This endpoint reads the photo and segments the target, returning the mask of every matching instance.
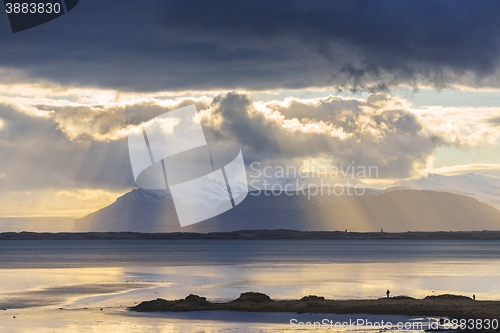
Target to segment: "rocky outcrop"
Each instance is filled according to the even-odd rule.
[[[423,299],[434,300],[468,300],[472,301],[473,299],[469,297],[460,295],[446,294],[442,294],[444,295],[428,296],[427,296]]]
[[[320,296],[311,295],[303,297],[299,300],[273,300],[266,294],[255,292],[242,293],[236,300],[220,303],[212,303],[205,298],[195,295],[190,295],[184,299],[171,301],[163,299],[158,299],[141,303],[129,310],[140,312],[173,311],[171,312],[218,310],[258,312],[284,312],[307,313],[325,313],[354,314],[359,313],[405,315],[412,316],[444,316],[456,318],[481,318],[488,319],[497,318],[500,311],[500,301],[474,301],[469,296],[451,295],[428,296],[423,299],[417,299],[407,296],[398,296],[394,297],[368,300],[328,300]]]

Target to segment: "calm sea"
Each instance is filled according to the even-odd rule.
[[[214,301],[235,299],[241,292],[256,291],[265,293],[276,299],[296,299],[306,295],[319,295],[331,299],[375,298],[384,297],[387,289],[394,295],[406,295],[417,297],[449,293],[471,296],[475,294],[477,299],[500,300],[500,241],[372,240],[82,240],[78,241],[0,241],[0,332],[26,333],[31,332],[159,332],[291,332],[289,320],[296,317],[301,320],[321,319],[324,315],[216,313],[158,314],[131,314],[126,308],[141,301],[158,298],[177,299],[195,293]],[[391,320],[425,320],[420,318],[400,317]],[[386,320],[387,316],[377,317]]]
[[[226,265],[284,263],[288,264],[366,263],[449,261],[471,262],[489,260],[500,260],[500,241],[417,240],[109,240],[35,241],[18,240],[14,241],[0,241],[0,268],[46,268],[69,267],[133,266],[142,265],[161,266]]]

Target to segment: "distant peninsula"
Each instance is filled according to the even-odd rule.
[[[445,231],[435,232],[412,231],[395,233],[385,232],[359,232],[337,231],[304,231],[281,229],[275,230],[246,230],[226,232],[212,232],[204,233],[184,232],[162,233],[113,232],[42,233],[28,232],[8,232],[0,233],[0,241],[5,240],[91,240],[130,239],[153,240],[266,240],[332,240],[353,239],[364,240],[371,239],[394,240],[485,240],[500,240],[500,231],[459,231],[449,232]]]

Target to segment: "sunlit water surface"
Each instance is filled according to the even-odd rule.
[[[295,318],[299,321],[312,321],[326,318],[344,320],[347,316],[298,314],[290,313],[274,314],[215,312],[179,314],[145,314],[131,313],[126,309],[144,300],[159,298],[174,299],[182,298],[192,293],[207,297],[211,301],[231,300],[248,291],[264,292],[275,299],[295,299],[312,294],[334,299],[371,298],[383,297],[387,288],[395,295],[409,295],[415,297],[448,293],[467,295],[475,294],[478,299],[500,300],[500,241],[355,241],[351,240],[313,241],[274,240],[268,241],[222,240],[145,241],[141,240],[112,241],[99,240],[94,241],[0,241],[0,310],[0,328],[0,332],[278,332],[291,331],[290,319]],[[414,320],[400,316],[369,316],[372,320],[391,318],[398,321]],[[359,315],[348,318],[363,318]]]

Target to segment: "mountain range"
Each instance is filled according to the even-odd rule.
[[[243,202],[225,213],[205,221],[184,228],[180,227],[172,198],[167,191],[135,189],[119,198],[112,204],[79,220],[77,229],[83,231],[125,231],[148,232],[202,232],[271,229],[289,229],[309,231],[330,230],[371,231],[396,231],[481,230],[500,230],[500,210],[496,209],[500,201],[500,181],[492,178],[468,174],[454,177],[431,175],[424,178],[398,182],[384,190],[367,189],[363,195],[348,195],[349,189],[342,195],[328,193],[326,188],[323,194],[313,195],[313,189],[294,192],[283,192],[277,195],[268,190],[264,191],[252,190]],[[350,193],[354,193],[352,187]]]
[[[388,189],[412,189],[438,191],[453,193],[472,197],[496,208],[500,211],[500,179],[470,173],[460,175],[446,176],[435,174],[428,174],[426,177],[414,179],[400,180],[391,185]]]

